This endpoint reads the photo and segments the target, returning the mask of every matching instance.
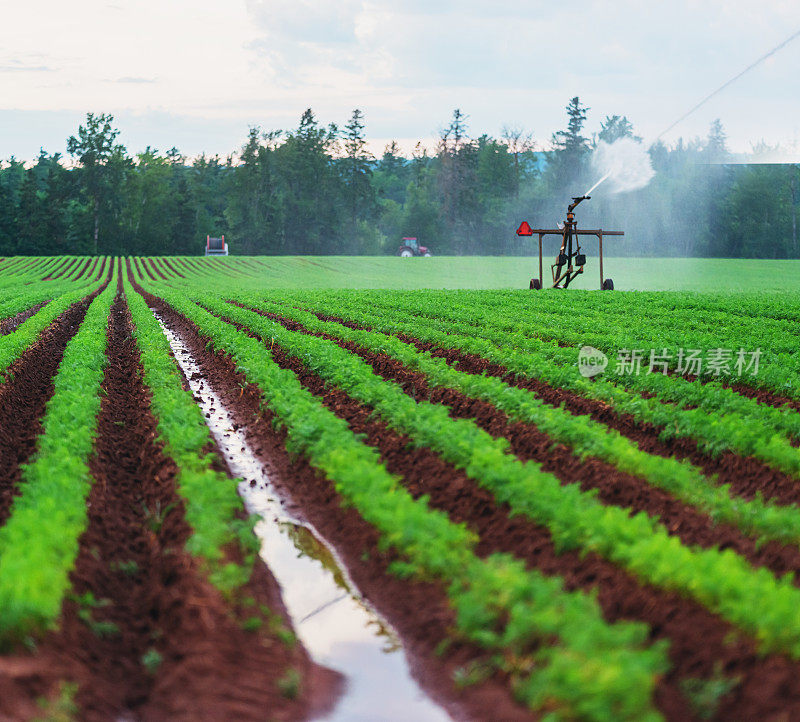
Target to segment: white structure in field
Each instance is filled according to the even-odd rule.
[[[213,238],[207,235],[207,242],[205,250],[205,256],[216,256],[220,255],[225,256],[229,255],[228,245],[225,243],[224,235],[220,238]]]

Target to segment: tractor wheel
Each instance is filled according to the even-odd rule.
[[[602,286],[602,290],[614,290],[614,286],[613,281],[611,278],[606,278],[608,279],[605,279]]]
[[[413,249],[407,246],[405,246],[400,248],[398,252],[398,256],[403,257],[413,257],[414,255]]]
[[[533,278],[530,282],[530,290],[541,290],[542,286],[541,281],[537,278]]]
[[[430,257],[433,255],[429,252],[427,252],[423,254],[423,257]]]

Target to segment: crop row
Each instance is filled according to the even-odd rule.
[[[75,283],[55,281],[51,283],[23,285],[13,291],[4,291],[3,300],[0,304],[0,320],[8,318],[24,311],[36,305],[50,300],[79,287],[85,287],[94,281],[85,280]]]
[[[383,353],[424,374],[430,385],[454,389],[470,397],[487,401],[504,412],[513,420],[534,424],[557,442],[565,444],[582,457],[597,457],[632,475],[643,478],[649,483],[700,509],[716,520],[738,526],[744,533],[758,535],[762,541],[775,540],[800,546],[800,510],[792,506],[779,506],[765,502],[759,497],[749,501],[731,495],[726,487],[717,486],[697,467],[687,462],[652,455],[640,450],[636,443],[586,416],[575,416],[561,407],[551,407],[531,392],[509,385],[495,377],[465,373],[397,338],[378,332],[354,329],[335,322],[321,321],[316,315],[296,308],[266,302],[238,294],[236,300],[246,305],[279,314],[300,323],[310,331],[323,333],[351,342],[376,353]]]
[[[558,547],[593,551],[655,585],[690,596],[754,636],[765,650],[781,650],[800,657],[800,592],[788,577],[778,580],[766,569],[755,569],[731,551],[689,549],[643,512],[632,517],[625,509],[601,505],[592,493],[582,492],[577,484],[561,485],[558,479],[533,462],[521,462],[507,453],[508,441],[493,438],[470,421],[451,419],[445,407],[423,402],[417,403],[393,383],[380,379],[364,361],[332,342],[290,330],[255,313],[235,307],[199,291],[195,298],[215,313],[244,324],[268,343],[277,343],[288,353],[301,359],[311,371],[377,411],[386,423],[410,437],[415,445],[428,447],[491,491],[499,502],[509,504],[512,510],[548,527]]]
[[[72,305],[89,295],[100,286],[100,282],[80,285],[74,289],[63,293],[42,308],[34,315],[23,323],[14,331],[0,338],[0,381],[4,378],[6,372],[11,364],[31,345],[35,343],[42,331],[54,321]],[[44,297],[32,296],[26,300],[26,308],[42,301],[29,302],[34,298],[40,298],[45,301],[48,295],[44,293]]]
[[[134,327],[134,335],[140,354],[145,384],[152,394],[152,409],[165,450],[177,465],[177,487],[186,504],[186,518],[193,532],[187,544],[187,551],[204,562],[211,582],[226,594],[243,585],[250,577],[257,541],[252,531],[252,520],[245,520],[243,503],[237,492],[236,484],[212,466],[213,456],[207,452],[211,437],[204,418],[191,393],[183,388],[181,375],[172,356],[168,340],[143,298],[134,291],[126,277],[124,288]],[[223,551],[231,542],[237,542],[245,558],[240,564],[226,560]]]
[[[68,576],[78,553],[78,538],[85,528],[87,519],[85,502],[91,485],[91,474],[88,465],[101,401],[100,394],[106,358],[106,329],[109,311],[115,294],[113,281],[91,304],[80,329],[67,345],[42,422],[43,431],[34,458],[23,470],[19,496],[15,498],[8,521],[0,530],[0,637],[3,641],[18,640],[52,626],[60,613],[62,600],[69,586]],[[49,310],[63,299],[58,299],[42,310]]]
[[[92,482],[88,463],[95,439],[107,349],[108,315],[117,290],[116,273],[107,288],[91,303],[81,327],[66,348],[42,422],[43,431],[31,462],[23,469],[19,495],[15,498],[7,524],[0,528],[0,644],[15,642],[55,626],[78,552],[78,541],[87,524],[86,502]],[[178,467],[177,484],[186,504],[186,516],[193,532],[187,543],[187,551],[202,560],[210,581],[228,597],[249,580],[259,542],[252,533],[253,519],[247,519],[235,483],[212,467],[213,458],[207,451],[211,435],[191,394],[182,388],[182,380],[161,329],[143,299],[125,283],[136,338],[162,441]],[[239,561],[229,561],[224,551],[236,542]]]
[[[533,707],[557,703],[563,714],[597,719],[656,718],[651,699],[655,682],[666,666],[663,645],[643,647],[648,631],[639,623],[605,624],[595,600],[590,595],[564,591],[562,580],[526,570],[521,562],[501,554],[480,560],[474,553],[476,538],[461,525],[453,524],[445,514],[430,509],[425,499],[415,500],[381,464],[376,450],[362,443],[346,425],[300,384],[294,373],[279,368],[264,345],[224,323],[179,294],[161,287],[159,293],[169,304],[192,321],[216,348],[229,353],[248,381],[258,385],[266,404],[286,429],[288,449],[301,453],[333,482],[346,501],[379,530],[384,543],[401,554],[405,563],[395,567],[444,582],[457,613],[459,632],[486,647],[506,653],[507,657],[531,659],[514,667],[518,670],[533,669],[517,680],[517,692]]]
[[[638,313],[610,317],[606,309],[594,311],[558,308],[558,313],[547,303],[520,304],[519,293],[509,297],[486,293],[469,305],[477,325],[487,324],[501,330],[511,330],[541,339],[579,348],[590,344],[615,358],[619,349],[645,349],[647,365],[650,349],[663,356],[669,369],[677,372],[679,349],[727,349],[733,352],[728,370],[734,373],[737,349],[744,348],[746,362],[750,360],[749,354],[760,348],[761,352],[757,374],[752,373],[753,369],[732,379],[800,398],[800,365],[795,352],[799,339],[788,324],[765,321],[747,328],[745,323],[730,324],[730,318],[711,325],[681,319],[674,311],[649,308],[645,318]],[[654,378],[652,374],[626,374],[617,381],[636,387]],[[709,364],[701,365],[698,371],[707,378],[713,378]],[[655,374],[657,379],[664,379],[663,374]]]
[[[690,382],[679,375],[666,376],[662,373],[649,373],[650,349],[668,359],[667,364],[675,371],[680,349],[730,348],[733,353],[730,367],[733,371],[739,347],[747,353],[763,348],[757,376],[745,375],[741,381],[770,388],[779,393],[791,395],[800,378],[780,354],[776,356],[774,346],[779,341],[767,337],[763,331],[756,337],[743,337],[737,328],[735,338],[726,338],[723,332],[685,337],[681,343],[670,343],[669,332],[648,341],[636,338],[658,318],[652,312],[643,318],[639,312],[615,325],[599,318],[584,322],[573,308],[573,315],[549,314],[545,305],[518,306],[518,294],[510,296],[491,294],[488,302],[485,297],[467,293],[456,303],[441,307],[441,296],[432,306],[432,298],[422,295],[410,300],[391,293],[376,301],[377,308],[403,310],[416,315],[427,316],[439,323],[453,321],[475,327],[473,331],[482,332],[486,329],[501,337],[510,335],[534,345],[556,363],[575,366],[578,347],[591,344],[611,355],[610,365],[603,378],[638,391],[644,391],[670,402],[679,401],[701,406],[710,411],[747,415],[758,414],[760,404],[721,386],[721,382],[712,379],[706,384]],[[621,349],[638,349],[644,349],[641,373],[616,374],[616,354]],[[796,433],[800,427],[800,415],[784,409],[774,411],[770,420],[789,433]],[[586,323],[586,332],[575,331],[573,327]],[[784,333],[779,335],[780,341],[787,337]],[[745,364],[751,357],[744,355]],[[654,369],[662,368],[657,362]]]
[[[663,427],[662,438],[676,436],[696,440],[700,448],[713,455],[726,449],[745,456],[751,455],[789,474],[800,475],[800,451],[794,447],[788,437],[775,431],[774,415],[796,416],[795,412],[784,412],[758,403],[747,416],[731,413],[711,416],[704,408],[684,408],[684,404],[663,403],[659,398],[646,398],[599,377],[585,379],[577,371],[575,352],[513,332],[499,332],[458,320],[459,310],[441,305],[413,314],[399,302],[395,308],[376,304],[376,309],[364,310],[367,304],[349,299],[342,294],[334,294],[322,302],[319,297],[309,297],[305,303],[300,296],[296,302],[323,313],[341,317],[389,333],[404,333],[445,348],[475,354],[504,367],[512,373],[542,381],[556,388],[562,388],[609,405],[620,413],[629,414],[637,421]],[[711,395],[721,390],[705,385],[697,385]],[[698,390],[690,386],[685,393],[694,395]],[[448,319],[441,321],[431,317],[438,314]],[[415,315],[413,324],[408,320]]]

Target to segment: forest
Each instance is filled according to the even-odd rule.
[[[393,254],[404,236],[416,236],[437,255],[528,255],[534,250],[530,240],[513,233],[521,220],[549,228],[562,218],[570,197],[580,195],[597,180],[590,161],[597,142],[629,138],[643,142],[626,116],[612,115],[590,126],[588,109],[576,96],[566,106],[565,127],[545,141],[518,127],[505,128],[500,137],[472,134],[467,115],[457,108],[440,131],[434,148],[418,143],[409,158],[392,141],[377,158],[369,150],[364,113],[356,108],[344,126],[322,123],[309,108],[293,130],[266,130],[251,126],[242,147],[226,157],[202,155],[188,159],[176,147],[163,151],[151,147],[134,154],[118,141],[119,132],[112,115],[91,113],[67,141],[67,156],[42,151],[31,163],[12,158],[0,164],[0,255],[104,254],[109,255],[196,255],[202,252],[206,235],[225,236],[234,255],[315,254]],[[645,188],[613,195],[600,186],[592,201],[581,206],[578,221],[584,227],[625,230],[625,237],[608,250],[611,255],[800,258],[797,235],[798,165],[733,163],[722,123],[716,120],[705,137],[666,144],[659,141],[647,148],[656,175]]]

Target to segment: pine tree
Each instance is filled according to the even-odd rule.
[[[368,150],[364,131],[363,114],[359,109],[355,109],[345,127],[344,147],[346,152],[344,178],[347,199],[353,227],[359,218],[371,215],[374,209],[375,197],[371,181],[373,171],[372,166],[375,159]]]
[[[641,137],[634,134],[633,125],[625,116],[614,115],[612,116],[606,116],[606,118],[601,124],[601,129],[598,135],[598,140],[611,144],[620,139],[625,138],[631,138],[639,142],[643,141]]]

